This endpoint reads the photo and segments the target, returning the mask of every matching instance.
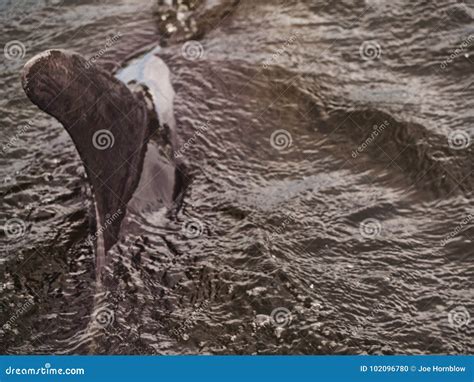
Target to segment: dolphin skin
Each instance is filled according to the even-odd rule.
[[[134,68],[139,70],[122,70],[118,77],[127,82],[129,86],[76,53],[56,49],[46,51],[34,57],[26,63],[22,72],[22,86],[29,99],[41,109],[55,118],[62,124],[70,136],[84,165],[93,194],[97,224],[96,247],[98,268],[103,264],[106,252],[118,241],[122,223],[128,209],[140,210],[140,204],[156,202],[157,206],[171,207],[176,196],[180,194],[182,180],[179,163],[171,155],[176,144],[175,124],[172,107],[174,93],[169,78],[169,70],[153,51],[144,56]]]

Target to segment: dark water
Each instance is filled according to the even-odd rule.
[[[0,239],[1,353],[72,353],[169,354],[180,353],[247,354],[472,353],[474,304],[473,229],[473,105],[474,3],[450,0],[434,1],[215,1],[203,6],[194,1],[174,8],[158,7],[155,1],[63,1],[2,3],[2,46],[13,41],[19,50],[7,50],[1,60],[0,139],[2,144],[0,193],[2,198]],[[94,250],[86,241],[94,222],[84,170],[69,137],[59,123],[33,106],[22,92],[18,74],[27,59],[48,48],[68,48],[91,58],[99,54],[97,63],[111,71],[158,45],[164,46],[160,55],[170,68],[176,94],[175,113],[189,180],[177,218],[169,219],[163,210],[150,210],[136,218],[142,233],[124,237],[111,252],[105,285],[96,285]]]

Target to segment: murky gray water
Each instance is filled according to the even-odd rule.
[[[2,44],[20,41],[2,56],[0,109],[1,175],[0,247],[1,353],[81,353],[170,354],[181,353],[246,354],[473,353],[473,226],[473,103],[474,5],[470,2],[444,1],[267,1],[213,2],[206,7],[175,12],[158,7],[155,1],[61,1],[2,3]],[[161,57],[169,65],[176,94],[175,110],[189,181],[179,213],[174,219],[153,208],[137,218],[141,234],[125,236],[109,254],[111,263],[104,286],[96,285],[94,250],[87,242],[93,218],[84,171],[73,144],[60,124],[31,104],[21,89],[19,73],[26,60],[48,48],[66,48],[92,58],[102,50],[97,63],[111,71],[159,44],[163,46]]]

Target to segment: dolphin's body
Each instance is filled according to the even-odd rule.
[[[174,92],[170,80],[170,73],[165,63],[152,51],[128,68],[121,70],[116,78],[87,61],[78,54],[63,50],[50,50],[36,56],[27,62],[22,73],[22,85],[27,95],[34,104],[61,122],[71,137],[83,162],[93,193],[97,225],[96,239],[97,271],[104,264],[106,252],[118,241],[124,220],[132,212],[136,213],[145,208],[171,208],[180,190],[182,183],[180,164],[174,158],[173,153],[177,145],[173,107]]]

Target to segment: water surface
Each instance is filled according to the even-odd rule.
[[[0,161],[2,205],[0,239],[2,353],[195,354],[380,354],[473,353],[473,279],[473,145],[473,3],[450,0],[430,1],[226,1],[210,2],[204,7],[192,2],[170,9],[149,1],[61,1],[2,3],[2,45],[18,40],[26,49],[15,59],[4,55],[1,62],[0,141],[4,147]],[[158,45],[162,46],[160,56],[169,66],[176,95],[175,114],[189,181],[178,215],[171,219],[161,210],[152,209],[135,218],[141,234],[124,236],[111,253],[104,285],[96,285],[94,250],[87,240],[94,222],[84,169],[68,135],[59,123],[33,106],[22,92],[18,74],[26,60],[48,48],[66,48],[97,59],[97,64],[113,72]]]

